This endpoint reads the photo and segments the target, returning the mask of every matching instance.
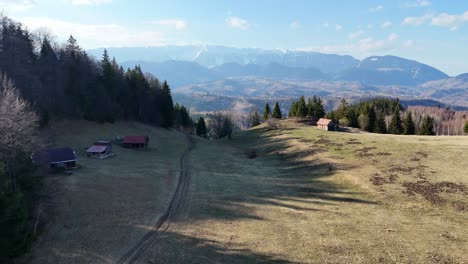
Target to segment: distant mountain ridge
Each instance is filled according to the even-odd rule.
[[[280,79],[358,81],[368,85],[420,85],[426,82],[445,79],[450,76],[435,68],[416,61],[389,55],[385,56],[371,56],[360,61],[348,55],[325,54],[317,52],[288,50],[268,50],[249,48],[235,48],[220,46],[181,46],[109,48],[108,52],[126,67],[132,67],[136,64],[140,64],[144,71],[149,72],[162,79],[167,79],[172,85],[177,87],[185,85],[217,80],[229,77],[242,77],[253,76]],[[94,49],[87,52],[94,56],[100,57],[104,49]]]
[[[132,61],[163,62],[171,60],[180,61],[189,61],[196,62],[201,65],[207,67],[217,66],[228,63],[235,63],[243,65],[250,64],[266,65],[271,63],[275,63],[290,67],[311,68],[316,68],[325,73],[335,73],[348,68],[357,66],[360,61],[348,55],[325,54],[317,52],[289,50],[284,51],[277,49],[273,50],[269,50],[254,48],[237,48],[221,46],[199,45],[188,45],[186,46],[135,47],[107,48],[109,54],[115,57],[119,62]],[[99,58],[102,55],[104,48],[88,50],[89,54]]]
[[[213,46],[193,45],[195,46],[174,46],[137,48],[108,48],[109,54],[115,57],[126,68],[131,68],[138,64],[142,67],[143,71],[151,73],[161,80],[168,80],[174,93],[202,100],[203,96],[213,97],[226,96],[254,99],[296,97],[302,95],[339,96],[347,97],[354,96],[388,96],[420,100],[434,100],[449,105],[468,106],[468,73],[452,77],[433,67],[416,61],[394,56],[373,56],[360,60],[347,55],[325,54],[307,51],[247,49]],[[88,53],[97,57],[102,55],[103,49],[89,50]]]

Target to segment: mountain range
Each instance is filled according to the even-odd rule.
[[[468,106],[468,74],[451,77],[436,68],[416,61],[394,56],[373,56],[360,60],[348,55],[326,54],[316,52],[289,50],[269,50],[249,48],[235,48],[220,46],[193,45],[189,46],[138,47],[109,48],[108,52],[127,69],[139,64],[144,71],[152,74],[162,80],[167,80],[175,94],[214,96],[227,96],[246,99],[271,99],[316,95],[325,96],[389,96],[406,98],[410,100],[415,99],[436,100],[448,105]],[[96,57],[100,57],[104,49],[88,50],[88,53]],[[204,100],[202,96],[196,96],[197,100]]]

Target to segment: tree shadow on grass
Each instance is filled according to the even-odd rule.
[[[198,238],[177,233],[171,232],[165,232],[162,236],[157,246],[153,248],[146,258],[148,263],[237,263],[241,264],[258,263],[283,263],[288,264],[299,263],[282,259],[281,256],[274,256],[253,252],[257,246],[256,242],[249,245],[238,244],[235,237],[231,237],[230,241],[226,243],[220,243],[216,241],[204,238]]]
[[[360,198],[359,193],[354,192],[345,187],[326,180],[335,174],[334,168],[339,166],[340,170],[353,168],[352,164],[332,164],[319,158],[316,154],[325,151],[323,146],[317,146],[294,151],[284,151],[290,147],[291,141],[287,138],[277,138],[278,131],[258,133],[252,131],[238,134],[231,139],[197,146],[191,158],[191,196],[188,217],[181,217],[175,221],[213,219],[252,219],[259,220],[263,218],[255,213],[255,206],[264,205],[284,208],[296,211],[318,211],[325,210],[323,205],[338,205],[346,203],[374,204],[374,202]],[[250,159],[245,153],[250,149],[254,149],[259,155],[254,159]]]

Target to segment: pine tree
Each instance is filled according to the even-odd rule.
[[[250,124],[252,128],[253,127],[260,125],[260,117],[257,111],[254,111],[251,116]]]
[[[383,134],[387,133],[387,130],[385,122],[385,116],[383,112],[379,114],[376,120],[376,123],[374,129],[375,133],[379,133]]]
[[[426,117],[425,116],[421,125],[420,132],[419,134],[422,135],[435,135],[435,133],[433,129],[433,120],[431,117],[427,116]]]
[[[296,108],[297,115],[298,117],[305,118],[307,115],[308,110],[307,107],[306,102],[304,96],[301,96],[297,104],[297,110]]]
[[[206,137],[207,133],[207,129],[205,121],[203,117],[200,117],[197,123],[196,130],[196,132],[197,136],[204,137]]]
[[[415,124],[412,118],[412,115],[410,111],[408,111],[405,118],[403,122],[403,134],[406,135],[414,135],[415,133]]]
[[[162,126],[167,127],[172,127],[174,123],[173,116],[174,110],[174,106],[172,97],[171,92],[169,86],[166,81],[164,81],[162,87],[162,96],[161,100],[162,106],[162,115],[164,119],[162,125]]]
[[[265,105],[263,113],[263,118],[264,120],[268,120],[271,116],[271,111],[268,101]]]
[[[314,108],[315,112],[314,113],[314,117],[317,119],[324,117],[326,113],[325,112],[324,106],[321,98],[319,97],[318,96],[315,107]]]
[[[277,119],[281,119],[282,117],[282,115],[278,102],[275,102],[275,104],[273,110],[272,117]]]
[[[294,101],[294,103],[293,101],[289,110],[288,117],[293,117],[297,116],[297,102]]]
[[[312,99],[310,98],[308,99],[307,106],[308,111],[307,115],[310,116],[314,116],[316,101],[317,100],[315,94]]]
[[[401,134],[402,132],[402,124],[400,114],[399,107],[396,107],[393,114],[389,127],[389,133],[394,134]]]
[[[467,134],[468,134],[468,121],[466,121],[464,127],[464,133]]]
[[[370,107],[368,110],[368,123],[369,121],[368,127],[368,131],[371,132],[375,132],[375,127],[376,119],[376,113],[373,107]]]

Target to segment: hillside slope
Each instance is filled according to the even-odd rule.
[[[148,261],[160,263],[346,263],[442,263],[462,263],[468,260],[464,248],[467,242],[468,182],[464,168],[468,165],[463,155],[468,149],[468,137],[427,137],[325,132],[285,120],[278,131],[260,127],[233,135],[232,140],[210,142],[200,139],[193,155],[191,198],[186,212],[154,249]]]
[[[85,121],[66,121],[53,124],[43,133],[55,147],[70,146],[77,152],[79,168],[70,175],[58,174],[49,175],[45,180],[47,194],[51,196],[48,202],[40,205],[43,211],[40,222],[49,219],[49,224],[34,245],[30,253],[23,257],[20,263],[100,263],[115,263],[139,241],[152,227],[156,221],[165,211],[173,194],[177,183],[178,161],[186,146],[186,139],[184,134],[171,130],[157,128],[137,123],[123,122],[102,125]],[[111,140],[123,135],[148,135],[150,139],[149,149],[126,149],[113,144],[113,151],[116,155],[104,160],[99,160],[85,157],[85,149],[98,140]]]

